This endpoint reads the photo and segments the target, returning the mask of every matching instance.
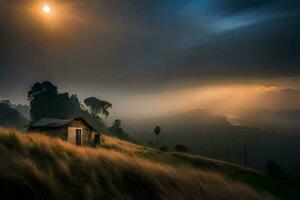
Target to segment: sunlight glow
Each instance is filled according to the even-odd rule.
[[[44,6],[43,4],[42,10],[45,14],[49,14],[51,11],[51,7],[49,5],[45,4]]]

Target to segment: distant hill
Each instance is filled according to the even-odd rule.
[[[204,110],[188,110],[183,112],[171,113],[167,115],[153,118],[127,119],[123,119],[123,123],[126,130],[135,138],[145,145],[152,144],[155,146],[156,139],[153,130],[155,126],[159,125],[162,130],[159,139],[159,147],[165,146],[171,149],[176,145],[183,145],[190,149],[193,153],[230,161],[242,164],[244,163],[244,148],[247,144],[249,157],[248,162],[250,166],[264,170],[267,162],[271,159],[275,159],[279,164],[283,166],[287,174],[291,176],[300,176],[300,161],[298,153],[300,150],[300,134],[296,134],[285,131],[275,131],[243,126],[238,126],[230,124],[224,116],[219,116],[212,114],[208,111]],[[259,120],[260,115],[256,116]]]
[[[175,153],[166,153],[113,138],[104,135],[104,145],[95,149],[77,147],[69,143],[42,135],[13,133],[4,129],[0,129],[0,155],[2,159],[0,163],[0,173],[1,199],[15,199],[19,197],[26,199],[105,199],[109,200],[118,199],[154,200],[193,199],[220,200],[224,199],[237,200],[243,199],[256,200],[270,200],[274,198],[265,192],[265,185],[273,185],[272,180],[257,171],[230,163],[197,156]]]
[[[161,126],[162,130],[160,137],[161,145],[176,144],[184,144],[189,146],[193,150],[197,152],[199,148],[198,143],[202,144],[202,140],[211,139],[215,137],[222,138],[222,140],[227,138],[233,143],[232,136],[234,136],[234,140],[242,140],[254,137],[268,132],[257,128],[232,125],[224,116],[215,115],[206,110],[188,110],[183,112],[177,112],[168,114],[168,115],[150,118],[128,119],[124,119],[124,126],[135,136],[142,141],[153,140],[154,137],[153,130],[156,125]],[[224,145],[230,146],[231,145],[224,140]],[[196,146],[192,145],[196,142]],[[202,150],[203,146],[201,146]]]
[[[23,105],[19,104],[17,105],[13,105],[13,108],[16,110],[24,117],[28,120],[30,120],[30,106],[26,105]]]
[[[295,109],[291,110],[281,110],[277,111],[273,110],[267,110],[251,111],[245,112],[245,114],[240,116],[240,121],[244,124],[248,125],[249,126],[255,126],[263,129],[270,130],[278,132],[281,131],[288,132],[292,132],[299,133],[300,131],[300,110],[298,109]]]
[[[0,126],[5,127],[10,127],[22,130],[24,130],[27,128],[25,127],[28,123],[28,120],[15,109],[10,105],[6,103],[0,102]]]

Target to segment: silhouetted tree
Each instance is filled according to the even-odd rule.
[[[275,160],[272,159],[268,161],[266,165],[267,174],[272,177],[275,178],[282,178],[283,174],[283,169],[281,167]]]
[[[120,119],[116,119],[113,123],[111,127],[109,129],[109,133],[112,135],[117,137],[121,139],[129,140],[129,135],[125,132],[121,126],[122,122]]]
[[[190,151],[186,146],[182,145],[175,145],[173,149],[173,151],[178,152],[186,153],[190,153]]]
[[[248,147],[246,143],[244,146],[244,166],[247,167],[248,167]]]
[[[9,100],[1,100],[0,103],[3,104],[4,104],[11,107],[12,105],[11,101]]]
[[[28,100],[31,101],[36,95],[45,94],[58,94],[58,92],[57,87],[52,84],[52,83],[48,81],[43,81],[45,82],[38,82],[33,85],[28,93]]]
[[[89,97],[84,100],[84,102],[89,109],[92,115],[96,117],[100,117],[102,115],[103,117],[107,117],[109,114],[109,113],[108,109],[112,107],[112,104],[106,101],[100,100],[94,97]]]
[[[151,147],[155,146],[154,145],[154,142],[151,140],[147,142],[147,145]]]
[[[49,118],[70,118],[80,116],[81,108],[80,110],[80,105],[76,104],[73,103],[69,97],[69,94],[67,93],[58,94],[54,93],[39,93],[41,94],[37,94],[31,99],[30,103],[31,107],[31,112],[30,110],[32,120],[36,120],[48,117]]]
[[[64,119],[68,118],[81,117],[85,119],[91,123],[95,127],[99,128],[99,129],[104,127],[104,124],[102,120],[93,116],[88,112],[82,109],[82,106],[76,95],[71,95],[71,96],[67,93],[59,93],[57,87],[48,81],[43,82],[39,82],[34,84],[31,89],[28,93],[28,99],[30,102],[31,109],[30,110],[31,120],[34,121],[44,118],[57,118]]]
[[[30,102],[30,112],[31,120],[34,121],[44,118],[52,118],[65,119],[70,118],[81,117],[88,121],[94,127],[98,129],[103,129],[104,125],[102,119],[97,118],[89,113],[88,111],[84,110],[81,104],[76,95],[69,95],[69,93],[59,93],[57,87],[47,80],[43,82],[38,82],[33,85],[28,93],[28,99]]]
[[[57,104],[58,100],[58,92],[57,87],[52,84],[52,83],[48,81],[43,81],[45,82],[38,82],[33,85],[28,93],[28,99],[30,102],[31,110],[30,112],[32,121],[33,120],[37,120],[46,117],[53,117],[60,108]]]
[[[80,106],[81,106],[80,102],[77,96],[78,95],[72,94],[70,97],[70,101],[71,101],[73,105]]]
[[[157,148],[159,144],[158,137],[159,136],[161,132],[161,128],[158,126],[156,126],[154,130],[154,132],[156,136],[156,142]]]
[[[117,128],[115,129],[120,128],[121,128],[122,121],[120,119],[116,119],[113,123],[112,127]]]
[[[167,146],[163,146],[158,149],[161,151],[168,152],[169,150]]]

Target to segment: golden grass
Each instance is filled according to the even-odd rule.
[[[175,166],[154,162],[148,159],[144,159],[139,155],[141,151],[144,153],[155,153],[155,150],[125,142],[111,138],[111,144],[106,137],[107,149],[103,148],[92,149],[90,148],[80,148],[58,139],[50,138],[46,136],[37,134],[26,134],[6,129],[0,129],[0,189],[1,187],[0,199],[13,199],[21,195],[22,198],[39,199],[144,199],[158,199],[219,200],[226,199],[230,200],[241,199],[249,200],[268,199],[272,199],[271,196],[263,192],[258,192],[243,184],[231,181],[219,174],[193,168],[187,165]],[[114,144],[115,148],[109,149]],[[120,144],[112,142],[120,142]]]
[[[260,176],[264,175],[260,172],[251,168],[247,168],[240,165],[224,161],[218,160],[197,155],[188,154],[176,152],[172,152],[168,153],[164,152],[151,148],[135,144],[112,137],[103,135],[104,142],[103,146],[109,149],[113,150],[132,156],[136,156],[156,162],[162,163],[161,162],[174,165],[183,165],[197,168],[198,169],[214,171],[224,173],[228,175],[243,174],[254,174]]]

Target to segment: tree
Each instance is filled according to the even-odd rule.
[[[159,144],[158,143],[158,136],[159,136],[161,132],[161,128],[158,126],[156,126],[154,130],[154,132],[156,136],[156,142],[157,148]]]
[[[275,178],[282,178],[283,174],[283,169],[281,167],[275,160],[272,159],[268,161],[266,165],[267,174],[272,177]]]
[[[30,112],[31,120],[34,121],[44,118],[52,118],[65,119],[69,118],[82,117],[95,127],[101,129],[105,126],[102,120],[83,109],[83,107],[77,97],[77,95],[71,95],[67,92],[63,93],[59,93],[57,87],[47,80],[43,82],[38,82],[33,85],[28,93],[28,99],[30,102]]]
[[[116,119],[113,123],[111,127],[109,129],[109,133],[112,135],[117,137],[121,139],[129,140],[129,135],[125,132],[121,126],[122,126],[122,121],[120,119]]]
[[[167,152],[169,151],[169,148],[167,146],[163,146],[159,148],[160,151]]]
[[[84,100],[85,105],[88,107],[91,114],[96,117],[105,118],[109,115],[109,113],[108,109],[113,107],[111,103],[106,101],[100,100],[94,97],[89,97]]]
[[[186,153],[190,153],[190,151],[186,146],[182,145],[176,145],[173,147],[173,151],[177,152]]]
[[[28,99],[30,102],[31,109],[30,112],[31,118],[33,121],[46,117],[53,117],[57,115],[59,114],[56,112],[64,113],[63,110],[60,110],[62,106],[57,105],[58,101],[58,96],[59,96],[58,92],[57,87],[52,84],[52,83],[48,81],[43,81],[45,82],[38,82],[33,85],[28,93]]]
[[[160,134],[161,130],[162,129],[158,126],[156,126],[154,130],[155,134],[158,135]]]
[[[0,102],[1,104],[5,104],[11,107],[12,105],[11,101],[9,100],[1,100]]]
[[[62,119],[71,118],[82,116],[83,111],[80,106],[80,103],[76,95],[69,96],[69,93],[59,93],[57,87],[47,80],[43,82],[38,82],[33,85],[28,93],[28,99],[30,102],[30,108],[31,106],[30,112],[31,120],[34,121],[44,118],[58,118]]]
[[[28,93],[28,100],[30,101],[36,97],[37,95],[44,94],[58,94],[58,92],[57,87],[50,82],[49,81],[46,81],[42,82],[38,82],[34,84],[31,88],[31,89]]]
[[[113,123],[112,127],[117,128],[121,128],[122,121],[120,119],[116,119]]]

